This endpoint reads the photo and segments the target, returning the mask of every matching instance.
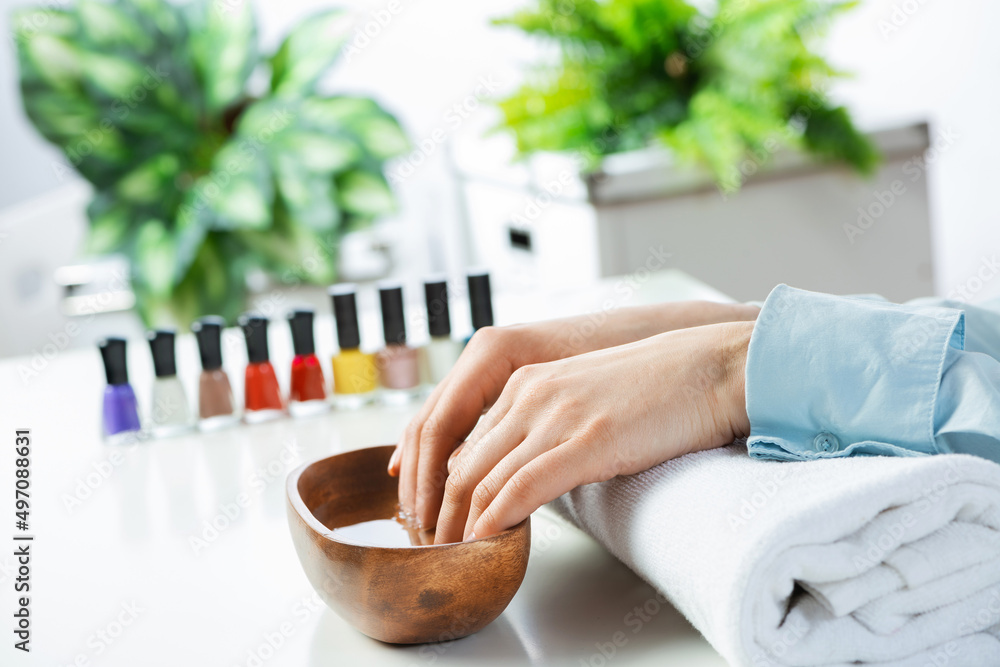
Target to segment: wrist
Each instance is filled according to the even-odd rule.
[[[731,317],[730,321],[735,322],[752,322],[756,321],[761,309],[757,306],[749,304],[735,303],[737,304],[730,304],[730,311]]]
[[[746,380],[746,364],[749,344],[754,328],[754,321],[742,321],[723,325],[720,361],[722,368],[721,404],[728,419],[734,438],[748,437],[750,433],[750,424],[746,406],[745,384]]]

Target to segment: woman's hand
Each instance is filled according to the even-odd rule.
[[[562,360],[523,367],[513,373],[495,404],[481,420],[453,462],[437,524],[436,544],[488,536],[520,522],[537,508],[577,486],[637,472],[689,452],[725,445],[750,432],[744,393],[744,369],[752,322],[710,325],[662,334],[641,341]]]
[[[523,366],[568,358],[579,354],[632,342],[666,331],[712,323],[754,319],[759,310],[752,306],[691,301],[619,309],[614,311],[510,327],[482,329],[475,334],[453,370],[431,395],[407,428],[389,464],[389,473],[400,477],[399,496],[401,506],[422,528],[433,528],[436,522],[444,493],[448,458],[472,430],[485,410],[496,401],[514,372]]]

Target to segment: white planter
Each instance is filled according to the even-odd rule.
[[[818,165],[799,153],[778,152],[768,168],[757,170],[755,164],[746,162],[745,171],[752,172],[737,195],[724,197],[706,174],[674,167],[665,153],[658,151],[608,157],[601,172],[587,177],[589,198],[595,209],[601,275],[629,274],[641,268],[655,253],[670,252],[670,263],[739,300],[762,299],[775,284],[783,282],[797,287],[835,293],[879,293],[895,301],[934,293],[927,180],[922,156],[930,144],[927,124],[920,124],[870,134],[885,160],[871,179],[864,179],[841,167]]]

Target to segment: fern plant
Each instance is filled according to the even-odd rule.
[[[70,8],[29,8],[14,13],[14,24],[24,110],[41,134],[62,150],[67,163],[94,186],[87,251],[97,254],[120,252],[128,257],[139,311],[147,325],[167,320],[186,325],[201,314],[219,313],[232,321],[247,303],[247,271],[262,269],[281,282],[327,283],[335,278],[337,245],[342,235],[394,210],[394,199],[382,172],[385,160],[407,150],[408,142],[395,119],[370,98],[320,95],[316,84],[336,58],[354,26],[348,14],[335,8],[310,17],[289,33],[276,52],[266,57],[258,51],[256,25],[248,0],[196,0],[182,5],[163,0],[78,0]]]
[[[854,4],[819,0],[718,0],[713,13],[703,13],[684,0],[538,0],[534,6],[495,23],[517,27],[559,47],[557,58],[536,68],[521,89],[500,103],[504,127],[514,133],[520,153],[571,150],[582,154],[585,168],[595,169],[604,155],[660,144],[669,147],[680,160],[706,165],[724,191],[736,191],[749,171],[761,165],[779,146],[792,146],[822,159],[842,162],[862,173],[871,173],[880,158],[872,145],[854,126],[846,109],[831,103],[824,92],[835,72],[811,47],[835,15]]]

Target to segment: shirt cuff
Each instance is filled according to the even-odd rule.
[[[961,310],[921,306],[902,306],[867,298],[830,296],[780,285],[771,292],[758,316],[749,346],[746,367],[746,403],[752,431],[747,443],[750,455],[760,459],[797,460],[855,455],[919,456],[939,453],[935,443],[935,410],[947,349],[964,349],[965,318]]]

